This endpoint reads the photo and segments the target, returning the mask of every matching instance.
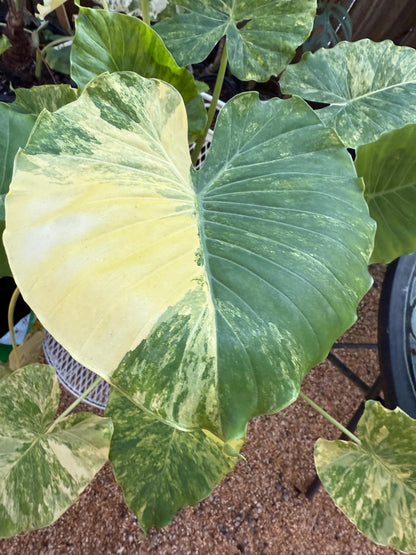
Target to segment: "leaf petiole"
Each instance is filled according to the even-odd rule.
[[[20,292],[17,286],[13,293],[9,304],[8,311],[8,326],[12,344],[13,350],[18,368],[20,368],[20,362],[17,348],[17,344],[14,329],[14,313],[16,305]]]
[[[142,14],[143,22],[148,25],[150,26],[150,19],[149,4],[149,0],[142,0]]]
[[[216,81],[210,106],[208,110],[207,121],[204,129],[198,139],[192,152],[191,159],[194,166],[195,166],[206,137],[215,115],[217,105],[223,85],[228,60],[226,42],[226,38],[224,37],[222,45],[223,50],[222,51],[221,59]]]
[[[55,420],[49,428],[46,433],[52,432],[56,425],[61,421],[82,401],[104,378],[99,377],[70,405],[56,420]]]
[[[361,445],[360,439],[356,437],[353,433],[340,423],[311,399],[302,392],[300,390],[299,396],[317,411],[334,425],[337,427],[354,442],[359,445]]]

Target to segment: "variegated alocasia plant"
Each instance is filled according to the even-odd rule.
[[[415,182],[409,150],[397,146],[396,155],[402,161],[399,185],[393,179],[396,165],[385,162],[385,153],[397,145],[410,145],[416,118],[412,108],[403,111],[404,95],[414,95],[416,59],[413,52],[390,43],[342,43],[319,59],[319,52],[286,71],[281,83],[287,92],[297,91],[308,99],[307,90],[335,86],[324,82],[339,67],[338,93],[333,92],[320,100],[332,104],[317,114],[299,97],[261,102],[256,93],[239,94],[225,105],[216,122],[211,149],[201,170],[193,170],[188,147],[189,123],[201,104],[191,75],[179,67],[155,31],[129,16],[81,8],[71,59],[73,77],[80,90],[60,105],[46,105],[34,124],[34,115],[19,146],[10,193],[6,196],[6,230],[3,236],[11,268],[21,292],[50,333],[51,332],[74,356],[113,386],[106,414],[115,425],[109,455],[128,504],[135,512],[143,529],[166,525],[183,505],[200,501],[235,466],[248,422],[255,415],[277,412],[296,400],[307,370],[325,358],[332,344],[355,321],[357,304],[372,283],[366,267],[372,255],[375,260],[397,256],[414,245],[414,229],[407,225],[406,239],[398,217],[394,217],[395,240],[379,225],[374,248],[375,221],[387,217],[391,202],[413,199]],[[406,493],[397,497],[410,515],[416,490],[416,457],[407,436],[413,437],[415,423],[403,413],[369,405],[359,427],[359,437],[347,444],[317,443],[316,461],[323,482],[336,502],[366,535],[378,542],[412,552],[416,548],[413,526],[404,527],[386,498],[389,487]],[[202,60],[225,37],[215,97],[217,99],[228,60],[231,71],[241,79],[264,80],[286,68],[297,47],[309,35],[316,5],[312,0],[265,2],[263,0],[179,1],[185,12],[156,26],[181,67]],[[1,501],[11,523],[2,535],[10,535],[23,528],[46,525],[62,511],[29,522],[13,511],[16,495],[29,495],[15,487]],[[36,433],[29,427],[23,448],[46,434],[38,464],[47,464],[51,457],[47,435],[62,428],[51,423]],[[0,383],[11,398],[38,367],[11,374]],[[378,95],[389,95],[386,127],[363,125],[363,114],[380,123]],[[38,113],[29,100],[19,99],[17,112]],[[308,64],[316,63],[320,74],[311,86]],[[375,492],[379,478],[387,483],[381,503]],[[372,163],[386,164],[385,181],[374,171]],[[359,147],[355,166],[345,146]],[[377,522],[372,522],[370,504],[378,503]],[[347,498],[354,479],[354,498],[363,502],[352,503]],[[60,484],[60,478],[51,474],[50,483]],[[14,463],[6,455],[3,469]],[[358,86],[360,76],[372,76]],[[343,471],[352,461],[350,474]]]

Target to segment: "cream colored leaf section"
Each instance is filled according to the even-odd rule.
[[[84,91],[79,100],[64,107],[53,114],[43,112],[24,152],[19,155],[16,172],[6,203],[6,230],[4,238],[12,269],[22,294],[44,325],[76,359],[107,379],[125,354],[143,340],[166,309],[180,301],[189,290],[201,287],[202,270],[196,256],[199,244],[193,192],[190,179],[190,160],[187,145],[186,113],[179,92],[163,82],[145,79],[132,72],[98,76]]]
[[[44,0],[44,4],[37,4],[36,8],[37,10],[37,14],[35,14],[41,18],[39,19],[45,19],[45,17],[60,6],[64,4],[67,0]]]

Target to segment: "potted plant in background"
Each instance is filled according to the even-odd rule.
[[[390,205],[405,211],[404,185],[373,178],[374,161],[389,140],[404,167],[409,162],[406,148],[414,134],[415,51],[387,42],[377,44],[365,40],[306,55],[298,65],[287,68],[281,80],[282,90],[330,105],[316,113],[299,97],[260,102],[256,93],[242,93],[227,103],[217,118],[212,146],[203,167],[197,172],[190,166],[188,124],[193,101],[202,128],[195,83],[187,103],[181,72],[180,85],[166,78],[166,68],[183,66],[203,60],[221,38],[226,37],[214,97],[218,98],[226,66],[240,79],[263,81],[284,70],[312,27],[316,2],[308,0],[273,5],[259,0],[249,7],[231,2],[180,2],[185,12],[156,25],[172,55],[149,26],[121,14],[81,8],[71,55],[72,76],[79,86],[78,99],[39,115],[26,146],[18,155],[6,209],[7,223],[4,239],[12,271],[23,295],[48,330],[79,360],[112,385],[107,414],[114,426],[110,447],[111,424],[108,420],[67,421],[68,410],[54,424],[50,400],[57,393],[50,367],[29,366],[0,381],[0,395],[16,408],[1,412],[2,436],[19,439],[19,448],[9,453],[10,439],[1,443],[6,474],[12,466],[3,500],[3,536],[50,524],[73,502],[109,450],[116,477],[143,529],[167,524],[179,507],[203,499],[236,462],[250,417],[280,410],[298,398],[301,382],[310,368],[325,358],[333,342],[354,322],[357,304],[370,285],[368,259],[385,261],[415,247],[414,221],[395,218]],[[351,520],[374,541],[410,552],[416,547],[414,528],[402,525],[404,511],[413,523],[416,457],[413,451],[414,421],[398,409],[392,412],[373,402],[368,404],[352,443],[318,441],[315,461],[325,487]],[[23,492],[18,478],[32,452],[41,473],[46,464],[50,470],[43,485],[34,475]],[[66,427],[80,429],[76,446],[67,440]],[[100,457],[83,448],[91,433]],[[68,456],[78,480],[68,487]],[[197,142],[196,153],[211,121],[212,110]],[[355,167],[346,147],[357,148]],[[367,210],[380,223],[373,246],[375,226]],[[132,38],[141,35],[140,52]],[[33,411],[41,418],[33,425]]]

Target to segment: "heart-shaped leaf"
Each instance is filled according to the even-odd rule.
[[[383,135],[375,142],[359,147],[355,163],[358,175],[364,178],[365,186],[365,197],[369,206],[370,214],[378,222],[372,261],[377,262],[387,263],[402,255],[411,253],[416,250],[416,222],[415,217],[416,195],[416,159],[414,150],[416,142],[416,125],[410,125]]]
[[[151,527],[163,527],[169,523],[178,509],[190,504],[195,504],[209,495],[214,487],[226,474],[232,470],[237,460],[237,454],[242,442],[236,442],[232,449],[237,451],[234,456],[227,454],[225,444],[210,434],[202,431],[184,432],[165,424],[139,409],[121,393],[114,389],[111,393],[106,413],[114,421],[114,433],[111,445],[110,458],[114,468],[115,477],[122,487],[127,504],[135,513],[144,532]]]
[[[171,84],[181,93],[187,109],[190,141],[199,135],[206,122],[206,112],[202,98],[198,92],[195,80],[188,70],[179,67],[159,36],[155,31],[137,18],[109,11],[81,7],[76,22],[76,31],[71,52],[72,77],[82,89],[91,80],[104,72],[133,71],[147,78],[158,78]]]
[[[278,75],[293,58],[296,49],[307,37],[312,29],[316,7],[316,0],[296,0],[289,2],[285,0],[277,0],[273,2],[269,0],[182,0],[176,3],[186,9],[186,14],[179,14],[172,18],[166,18],[155,26],[180,66],[201,62],[207,57],[222,37],[226,35],[230,69],[232,73],[241,80],[267,81],[271,75]]]
[[[326,125],[334,127],[346,145],[353,148],[374,141],[383,133],[410,123],[416,123],[416,53],[413,48],[396,46],[391,40],[375,43],[367,38],[356,42],[342,42],[331,49],[321,49],[313,54],[306,52],[299,63],[288,67],[282,76],[280,82],[283,93],[299,95],[307,100],[331,104],[318,112],[321,119]]]
[[[186,138],[186,115],[179,93],[163,82],[145,79],[131,72],[101,76],[92,82],[76,102],[39,119],[27,149],[18,156],[17,171],[7,202],[6,248],[18,286],[44,325],[79,361],[113,383],[140,406],[183,429],[206,428],[227,441],[243,437],[249,417],[278,410],[295,400],[305,373],[326,356],[334,340],[355,321],[357,304],[371,283],[367,269],[374,229],[351,159],[333,130],[326,128],[302,99],[259,101],[257,93],[245,93],[234,98],[220,112],[212,145],[202,170],[192,172]]]
[[[32,364],[14,372],[0,381],[0,475],[2,486],[0,490],[0,537],[12,536],[23,530],[31,530],[51,524],[76,501],[80,494],[107,460],[112,432],[112,420],[87,413],[79,413],[66,417],[50,430],[59,402],[59,385],[53,368],[45,365]]]
[[[368,401],[366,405],[365,411],[358,425],[358,432],[361,442],[361,446],[351,442],[318,440],[315,449],[315,461],[320,479],[335,503],[364,534],[378,544],[389,546],[408,553],[416,551],[416,454],[415,450],[416,438],[416,422],[398,408],[393,411],[387,410],[378,402]]]

